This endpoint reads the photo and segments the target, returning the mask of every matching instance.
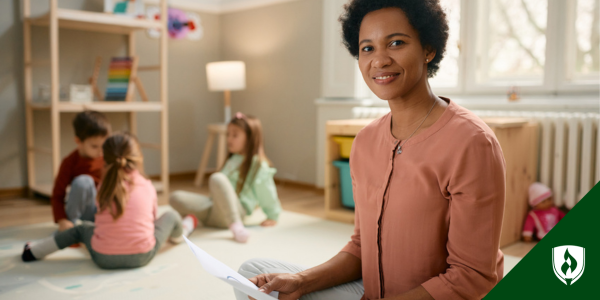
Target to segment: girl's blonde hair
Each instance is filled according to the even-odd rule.
[[[250,175],[254,156],[258,156],[259,164],[263,161],[265,161],[270,165],[272,165],[270,161],[265,154],[264,150],[263,133],[262,126],[260,120],[252,116],[248,116],[238,112],[230,122],[230,124],[236,125],[244,131],[246,135],[246,144],[244,148],[244,159],[239,169],[239,180],[237,181],[236,192],[238,196],[247,181],[250,185],[254,180],[254,178],[259,168],[258,165],[252,171],[251,177]],[[229,152],[228,158],[234,154]]]
[[[119,132],[109,137],[103,144],[103,152],[105,164],[105,174],[98,195],[98,200],[99,208],[101,212],[108,208],[115,221],[123,215],[127,199],[127,185],[132,185],[132,179],[128,174],[134,170],[138,170],[143,176],[143,157],[136,138],[132,135],[124,132]]]

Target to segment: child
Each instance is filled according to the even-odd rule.
[[[85,111],[76,115],[73,124],[77,148],[63,160],[54,184],[51,200],[54,220],[59,226],[59,232],[73,227],[76,220],[94,221],[94,216],[96,212],[95,199],[103,165],[102,154],[102,145],[110,132],[110,124],[102,113],[94,111]],[[67,194],[67,189],[70,184],[70,190]]]
[[[270,164],[264,152],[261,122],[257,119],[238,112],[228,125],[227,130],[227,144],[229,155],[227,160],[221,170],[211,175],[209,181],[210,197],[184,191],[174,191],[170,198],[170,205],[181,214],[194,214],[204,225],[221,228],[229,228],[232,232],[236,241],[242,243],[247,241],[249,234],[242,221],[252,219],[262,212],[256,208],[260,207],[268,219],[261,222],[261,226],[272,226],[276,225],[281,209],[273,177],[276,171]]]
[[[180,215],[170,209],[156,220],[157,200],[156,192],[150,181],[143,176],[143,158],[137,142],[133,136],[121,132],[108,138],[103,145],[105,173],[98,195],[98,212],[95,217],[95,224],[88,221],[50,237],[31,243],[26,244],[21,259],[26,262],[38,260],[53,252],[73,244],[81,242],[85,244],[93,260],[100,268],[109,269],[141,267],[149,263],[164,242],[169,238],[173,242],[183,242],[182,235],[189,235],[194,228],[197,222],[194,216],[188,216],[182,221]]]
[[[548,187],[541,183],[536,182],[531,185],[529,189],[529,203],[533,209],[529,213],[525,222],[522,234],[524,242],[531,242],[534,231],[540,241],[565,215],[565,213],[556,208],[553,201],[552,192]]]

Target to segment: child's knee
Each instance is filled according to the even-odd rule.
[[[155,222],[156,225],[157,221],[160,224],[176,224],[181,223],[181,218],[180,214],[176,211],[172,209],[167,209],[164,213],[163,212]]]
[[[168,218],[174,220],[175,223],[181,223],[181,217],[179,213],[173,210],[169,209],[163,214]]]
[[[71,183],[71,188],[94,188],[95,190],[95,184],[94,179],[89,175],[84,175],[86,174],[75,177]]]
[[[182,201],[184,199],[185,199],[188,192],[180,190],[175,190],[177,191],[172,192],[169,197],[169,203],[171,206],[175,206],[179,205]]]
[[[220,185],[218,184],[223,184],[224,182],[229,183],[229,180],[226,175],[220,172],[214,172],[209,178],[209,186]]]

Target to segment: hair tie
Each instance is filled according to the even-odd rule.
[[[115,160],[115,161],[119,166],[120,167],[122,168],[126,166],[127,162],[127,160],[125,158],[121,157],[117,157]]]
[[[245,119],[246,116],[242,113],[241,112],[237,112],[235,115],[235,118],[240,119]]]

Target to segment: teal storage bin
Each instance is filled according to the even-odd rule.
[[[342,205],[349,208],[354,208],[355,204],[353,198],[352,181],[350,171],[349,161],[345,160],[336,160],[338,161],[333,161],[333,165],[339,170],[340,180],[340,193]]]

